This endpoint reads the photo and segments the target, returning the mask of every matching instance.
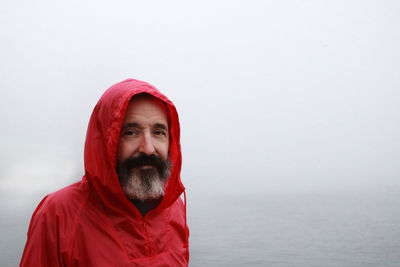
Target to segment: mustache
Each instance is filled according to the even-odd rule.
[[[142,153],[137,156],[132,158],[130,158],[126,159],[123,163],[128,170],[130,170],[134,168],[138,168],[147,165],[153,166],[157,168],[158,170],[163,169],[166,164],[166,162],[161,158],[153,154],[149,155],[143,154],[145,153]]]

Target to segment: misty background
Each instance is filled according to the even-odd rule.
[[[0,213],[1,261],[9,266],[18,264],[26,239],[26,233],[30,218],[39,201],[47,194],[81,179],[83,172],[83,149],[89,116],[101,95],[111,85],[127,78],[143,80],[154,85],[175,103],[180,115],[183,159],[182,180],[187,189],[189,220],[191,227],[191,261],[195,267],[200,242],[205,242],[203,228],[213,228],[222,218],[211,225],[205,224],[203,214],[222,214],[225,210],[219,204],[237,200],[231,208],[232,217],[240,207],[247,211],[257,205],[253,197],[305,196],[311,204],[312,195],[397,196],[400,192],[400,15],[400,3],[396,1],[109,1],[19,1],[3,0],[0,5],[0,90]],[[397,207],[383,211],[379,205],[374,208],[386,215],[400,212]],[[398,216],[387,218],[392,223],[400,221]],[[241,197],[247,198],[247,202],[236,199]],[[368,203],[378,203],[367,197]]]

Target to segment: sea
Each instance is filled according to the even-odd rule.
[[[270,193],[249,195],[241,194],[234,194],[214,196],[192,196],[188,198],[188,222],[190,229],[190,266],[197,267],[245,266],[320,267],[333,267],[400,266],[400,192],[324,193]],[[5,267],[18,266],[26,238],[26,233],[31,214],[41,197],[36,197],[34,201],[7,201],[7,193],[0,196],[0,266]]]

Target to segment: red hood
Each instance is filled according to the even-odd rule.
[[[145,92],[150,94],[166,103],[168,110],[168,117],[170,120],[170,134],[169,155],[173,166],[169,177],[165,195],[161,203],[154,211],[164,209],[170,206],[182,193],[185,189],[180,180],[181,162],[180,133],[179,118],[175,107],[171,101],[157,90],[154,86],[142,81],[132,79],[128,79],[110,87],[102,96],[95,107],[91,116],[86,137],[84,157],[85,165],[85,174],[84,178],[91,184],[105,206],[116,211],[137,216],[141,216],[139,212],[136,208],[125,196],[120,186],[116,172],[116,155],[119,136],[126,109],[131,98],[136,94]]]

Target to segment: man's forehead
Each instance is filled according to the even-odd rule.
[[[131,101],[146,99],[154,100],[158,101],[162,101],[161,100],[154,96],[148,93],[146,93],[142,92],[144,93],[139,93],[135,95],[132,96]]]
[[[168,111],[167,110],[166,103],[158,98],[150,94],[146,93],[140,93],[136,95],[135,95],[131,98],[129,103],[130,105],[135,103],[144,102],[149,102],[154,103],[161,106],[164,112]]]
[[[125,115],[125,119],[131,112],[141,110],[141,111],[151,109],[156,109],[161,112],[167,121],[169,127],[170,123],[169,115],[168,111],[167,104],[163,101],[147,93],[141,93],[136,95],[135,95],[131,98],[127,109]]]

